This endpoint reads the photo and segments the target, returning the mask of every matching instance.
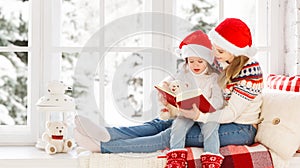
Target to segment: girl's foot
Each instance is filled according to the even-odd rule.
[[[100,142],[98,142],[95,140],[87,136],[83,135],[75,128],[74,131],[74,137],[78,145],[79,146],[91,151],[92,152],[100,152]]]
[[[108,142],[110,139],[110,135],[105,127],[101,125],[97,125],[94,123],[89,119],[85,117],[78,115],[76,116],[75,117],[75,121],[76,129],[82,134],[92,138],[98,141],[103,142]]]

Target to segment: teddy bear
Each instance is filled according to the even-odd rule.
[[[167,82],[163,82],[162,87],[175,94],[175,95],[184,91],[188,88],[188,84],[184,83],[180,80],[172,80],[174,81]],[[165,108],[161,109],[159,117],[163,120],[173,119],[179,116],[179,112],[177,108],[177,107],[174,106],[170,104],[167,104]]]
[[[46,131],[44,132],[42,136],[42,140],[46,142],[45,151],[49,154],[53,154],[62,152],[65,153],[71,151],[73,147],[73,143],[74,144],[71,139],[67,139],[65,138],[67,133],[67,126],[65,122],[61,121],[48,121],[46,124]]]

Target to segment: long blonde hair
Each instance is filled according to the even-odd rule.
[[[220,75],[218,80],[218,84],[223,88],[225,88],[227,84],[232,82],[232,79],[236,77],[240,72],[246,63],[249,59],[247,56],[241,55],[239,56],[235,56],[233,60],[224,70]]]

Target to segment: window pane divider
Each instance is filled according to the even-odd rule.
[[[2,46],[4,47],[0,47],[0,52],[26,52],[30,51],[31,48],[30,47],[26,47],[12,46],[6,46],[8,47]]]
[[[96,46],[94,47],[53,47],[52,50],[54,52],[83,52],[81,51],[90,52],[95,52],[100,51],[100,47],[96,47]],[[104,47],[105,51],[114,52],[136,52],[138,51],[153,48],[151,47]]]

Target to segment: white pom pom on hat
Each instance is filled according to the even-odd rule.
[[[197,30],[190,34],[186,37],[183,40],[180,44],[178,49],[177,49],[174,51],[178,54],[180,53],[182,58],[185,58],[195,56],[205,59],[209,64],[212,64],[213,60],[213,57],[211,53],[212,47],[212,46],[208,37],[205,33],[200,30]]]
[[[245,24],[242,20],[235,18],[228,18],[223,21],[214,29],[209,32],[209,37],[212,43],[235,55],[235,56],[244,55],[250,57],[254,56],[257,52],[256,48],[252,46],[252,39],[251,32],[249,28],[246,23]]]

